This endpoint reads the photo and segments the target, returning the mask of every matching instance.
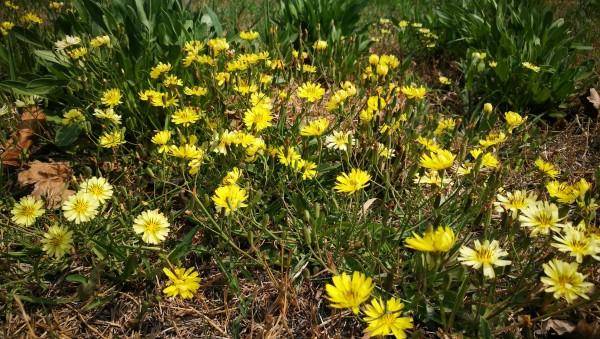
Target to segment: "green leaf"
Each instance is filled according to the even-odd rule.
[[[202,225],[198,225],[193,228],[184,236],[176,247],[170,252],[168,257],[170,261],[175,261],[184,256],[188,254],[190,251],[192,241],[195,235],[198,231]]]
[[[65,126],[61,126],[57,131],[55,137],[55,145],[59,147],[66,147],[72,145],[79,137],[81,133],[82,129],[79,124],[70,124]]]
[[[70,66],[70,62],[66,59],[62,58],[63,59],[59,59],[58,57],[53,51],[49,50],[34,50],[34,54],[39,58],[43,60],[48,61],[52,63],[58,64],[66,67]]]
[[[77,274],[71,274],[66,277],[65,280],[71,282],[77,282],[82,284],[86,284],[88,283],[88,279],[84,276]]]

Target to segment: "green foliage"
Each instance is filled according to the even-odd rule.
[[[466,96],[475,107],[481,98],[523,110],[530,110],[534,112],[544,112],[565,102],[577,89],[577,85],[591,76],[589,63],[577,64],[578,51],[591,48],[576,43],[576,39],[563,19],[556,19],[551,8],[543,2],[536,0],[482,0],[442,1],[436,10],[437,20],[437,30],[445,43],[443,47],[451,56],[461,59],[461,67],[465,75],[465,86]],[[540,67],[540,72],[535,72],[522,66],[522,62],[528,62]],[[472,52],[487,53],[487,59],[473,61]],[[490,62],[497,62],[497,67],[490,67]]]

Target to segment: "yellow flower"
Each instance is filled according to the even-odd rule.
[[[482,156],[482,160],[481,165],[483,168],[487,168],[491,169],[496,168],[500,165],[499,161],[495,155],[491,153],[487,152]]]
[[[371,179],[371,177],[366,171],[359,169],[354,168],[350,172],[350,174],[342,173],[336,177],[336,184],[334,187],[335,190],[341,193],[352,194],[368,186]]]
[[[490,103],[485,103],[483,107],[483,109],[484,113],[488,114],[492,112],[494,108],[492,104]]]
[[[172,67],[170,63],[165,63],[159,62],[156,66],[151,69],[150,76],[152,79],[156,79],[160,77],[163,73],[166,73],[170,71]]]
[[[20,199],[15,205],[11,211],[12,216],[11,219],[14,222],[19,225],[25,226],[29,226],[33,224],[37,218],[44,214],[45,210],[43,201],[33,196],[25,196]]]
[[[520,115],[518,113],[511,111],[507,111],[504,116],[509,130],[510,131],[511,131],[517,127],[524,123],[525,119]]]
[[[213,38],[215,39],[210,39],[207,43],[207,44],[212,50],[215,55],[216,55],[223,51],[228,49],[229,48],[229,44],[227,42],[225,38]]]
[[[310,122],[305,126],[301,128],[300,134],[303,136],[319,136],[323,134],[327,129],[329,125],[329,123],[327,119],[323,118],[319,118]]]
[[[491,278],[495,278],[494,266],[502,267],[511,264],[511,261],[500,259],[509,254],[500,248],[497,240],[490,241],[486,239],[482,245],[479,240],[475,240],[474,244],[475,246],[475,250],[465,246],[461,247],[459,260],[463,265],[472,267],[476,269],[483,267],[483,272],[485,277]]]
[[[600,240],[595,238],[592,234],[586,234],[585,229],[579,228],[575,228],[570,224],[563,226],[562,234],[556,235],[552,238],[558,242],[552,243],[552,246],[565,253],[569,253],[571,256],[575,257],[577,262],[580,263],[583,261],[583,257],[588,255],[599,261],[600,259]]]
[[[202,96],[206,95],[208,91],[207,88],[199,86],[195,86],[191,87],[185,87],[184,90],[184,94],[190,96]]]
[[[121,102],[122,95],[119,89],[115,88],[107,90],[103,94],[101,100],[102,104],[103,104],[110,107],[114,107],[120,104]]]
[[[351,278],[346,272],[332,277],[333,285],[327,284],[325,288],[329,299],[333,308],[350,308],[354,314],[358,314],[360,305],[365,302],[369,298],[374,286],[371,278],[367,278],[363,273],[358,272],[354,272]]]
[[[41,241],[43,245],[42,248],[49,256],[54,256],[55,258],[59,258],[65,255],[72,247],[73,238],[73,233],[65,227],[55,225],[48,228],[47,232],[45,232],[44,237]]]
[[[176,267],[172,271],[163,267],[163,271],[169,279],[168,286],[163,289],[163,293],[169,297],[175,297],[179,296],[183,299],[187,299],[192,298],[194,293],[198,290],[201,279],[197,271],[192,268],[186,268]]]
[[[456,156],[447,150],[441,149],[435,152],[430,152],[430,155],[422,154],[420,160],[420,164],[422,167],[434,170],[442,170],[451,167],[453,164]]]
[[[93,219],[97,215],[99,204],[98,200],[90,194],[82,191],[80,191],[71,196],[65,201],[63,202],[62,209],[67,220],[72,221],[76,224],[89,221]]]
[[[163,81],[163,85],[166,87],[172,87],[183,86],[183,81],[176,76],[174,75],[166,75]]]
[[[227,172],[226,176],[223,178],[222,182],[224,185],[237,184],[238,180],[241,178],[242,174],[241,170],[239,168],[235,167],[231,170],[232,171]]]
[[[318,40],[313,44],[313,48],[316,50],[323,50],[327,49],[328,43],[327,45],[327,41],[322,40]]]
[[[98,36],[94,38],[90,41],[90,46],[94,48],[98,48],[105,45],[109,45],[110,43],[110,38],[108,35],[104,35],[102,36]]]
[[[298,163],[301,158],[300,154],[293,148],[289,147],[285,149],[281,148],[277,151],[277,155],[280,163],[285,166],[291,167],[297,170],[299,166]]]
[[[182,125],[186,127],[193,123],[194,123],[200,119],[200,112],[196,109],[192,107],[187,106],[174,112],[171,118],[172,122],[178,125]]]
[[[298,97],[305,99],[310,102],[314,102],[320,99],[324,95],[325,91],[320,85],[312,82],[306,82],[301,85],[298,89],[297,93]]]
[[[268,127],[272,126],[273,117],[271,114],[271,106],[263,104],[258,104],[249,109],[245,112],[243,120],[246,128],[250,129],[254,128],[258,132]]]
[[[589,189],[589,183],[584,179],[582,179],[574,185],[569,185],[567,182],[551,181],[546,184],[546,188],[550,196],[557,199],[560,203],[569,204],[573,203],[577,198],[583,198],[585,194]]]
[[[428,151],[433,152],[437,152],[441,150],[441,148],[434,139],[430,139],[420,136],[415,140],[420,144],[423,145]]]
[[[347,151],[349,146],[354,144],[355,140],[350,132],[333,131],[333,134],[326,137],[325,143],[327,148],[339,150],[343,151]]]
[[[592,288],[594,284],[585,281],[586,276],[577,271],[578,267],[578,263],[568,263],[554,258],[553,260],[543,265],[544,272],[546,276],[542,277],[541,281],[545,287],[545,292],[552,293],[555,299],[564,298],[569,304],[579,297],[586,299],[590,299],[587,294]]]
[[[442,134],[447,130],[453,130],[455,127],[456,123],[454,119],[450,118],[442,118],[438,123],[438,124],[434,132],[434,136],[438,136]]]
[[[225,215],[229,215],[230,213],[247,206],[245,202],[248,197],[246,190],[241,188],[235,184],[228,184],[230,185],[221,186],[216,189],[212,199],[215,204],[217,211],[224,210]]]
[[[163,130],[158,132],[152,137],[151,142],[159,146],[158,152],[163,153],[169,151],[170,148],[167,144],[170,140],[172,133],[172,132],[167,130]]]
[[[537,73],[539,72],[541,68],[540,67],[533,64],[529,62],[522,62],[522,65],[523,67],[533,71],[533,72]]]
[[[426,93],[426,88],[422,86],[418,87],[414,85],[410,85],[412,86],[402,86],[401,91],[408,99],[421,100],[425,97]]]
[[[551,178],[555,178],[560,173],[553,164],[545,161],[541,158],[537,158],[535,162],[535,166],[537,167],[539,171]]]
[[[440,226],[434,231],[431,227],[421,236],[413,232],[413,235],[405,240],[406,247],[423,252],[447,252],[454,246],[456,238],[452,229],[447,226]]]
[[[37,24],[41,24],[43,23],[43,19],[39,16],[36,14],[32,12],[27,12],[26,14],[22,16],[22,20],[27,23]]]
[[[504,195],[499,193],[496,197],[498,201],[493,203],[498,211],[511,211],[513,218],[517,216],[518,212],[522,210],[531,204],[535,203],[537,198],[536,194],[532,192],[528,194],[525,190],[517,190],[512,192],[508,192]]]
[[[93,115],[98,118],[107,120],[112,123],[116,125],[120,125],[121,123],[121,115],[116,114],[114,110],[115,109],[108,107],[110,108],[102,109],[96,108],[94,111]]]
[[[0,23],[0,31],[2,34],[3,35],[8,35],[9,31],[13,29],[15,25],[13,22],[8,21],[4,21]]]
[[[450,85],[451,83],[451,82],[447,77],[443,76],[439,76],[438,78],[438,82],[439,80],[440,84],[445,85]]]
[[[116,130],[111,132],[107,131],[103,133],[103,134],[99,139],[99,143],[101,147],[106,148],[114,148],[120,145],[125,143],[124,135],[124,131],[122,130]]]
[[[364,309],[365,316],[363,319],[368,325],[365,330],[366,334],[370,337],[394,335],[397,338],[403,339],[407,337],[405,331],[409,329],[413,328],[413,321],[411,317],[403,317],[402,312],[404,305],[398,300],[392,297],[386,302],[379,298],[371,300],[371,303],[366,305]]]
[[[413,181],[416,184],[426,184],[435,185],[441,187],[441,186],[452,182],[451,178],[445,177],[441,178],[438,171],[434,170],[427,170],[421,177],[417,172]]]
[[[170,147],[171,156],[172,155],[178,158],[187,159],[196,159],[204,157],[204,150],[200,148],[193,144],[188,143],[180,146],[172,145]]]
[[[539,201],[529,204],[528,206],[521,210],[522,214],[519,218],[522,227],[530,228],[531,236],[535,237],[540,234],[546,235],[553,231],[558,232],[563,225],[560,222],[558,207],[555,204],[544,201]]]
[[[101,177],[96,177],[94,176],[81,183],[80,187],[80,191],[88,193],[98,201],[100,205],[104,204],[107,200],[111,198],[113,194],[113,187],[105,178]]]
[[[499,144],[505,142],[507,137],[505,133],[501,132],[493,132],[489,134],[488,134],[485,139],[479,140],[479,144],[485,148]]]
[[[142,240],[147,243],[152,244],[158,244],[166,239],[169,232],[170,225],[164,214],[155,209],[153,210],[144,211],[135,218],[133,222],[133,229],[136,234],[141,234]]]
[[[75,48],[67,52],[69,56],[70,57],[75,60],[81,59],[82,58],[88,54],[88,49],[84,47],[78,47],[80,48]]]
[[[394,148],[390,148],[381,143],[377,143],[376,145],[377,153],[379,156],[385,159],[390,159],[396,156]]]
[[[258,32],[250,30],[251,31],[246,31],[240,32],[240,38],[244,40],[251,41],[256,39],[259,38],[260,34]]]

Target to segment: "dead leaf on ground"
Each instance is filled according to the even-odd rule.
[[[0,162],[4,165],[16,167],[20,166],[20,158],[22,153],[30,148],[33,143],[34,132],[39,129],[39,125],[47,119],[42,109],[36,106],[31,106],[24,109],[21,115],[21,122],[17,131],[12,134],[6,145],[4,145],[4,151],[0,155]]]
[[[53,209],[57,208],[61,205],[62,201],[74,193],[74,191],[68,189],[68,181],[72,174],[70,166],[65,162],[52,162],[46,163],[38,161],[29,163],[29,169],[23,171],[18,174],[18,181],[21,186],[30,185],[35,185],[31,194],[36,197],[45,199],[48,208]]]
[[[549,330],[553,330],[556,334],[561,335],[568,334],[566,333],[571,333],[575,330],[576,326],[570,322],[564,320],[554,319],[549,319],[544,326],[546,334]]]

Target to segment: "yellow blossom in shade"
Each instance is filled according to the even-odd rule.
[[[115,109],[108,107],[110,108],[103,109],[95,108],[94,111],[93,115],[98,118],[101,119],[107,120],[111,123],[115,124],[116,125],[120,125],[121,123],[121,115],[116,114],[114,110]]]
[[[314,102],[322,98],[326,90],[322,88],[320,84],[315,83],[311,82],[306,82],[301,85],[298,89],[297,93],[298,97],[305,99],[309,102]]]
[[[323,118],[319,118],[308,123],[308,124],[301,128],[300,133],[303,136],[320,136],[325,133],[329,125],[329,121],[327,119]]]
[[[554,298],[558,299],[563,298],[569,303],[571,303],[580,296],[585,299],[589,299],[588,293],[593,288],[594,284],[584,281],[587,276],[578,272],[578,264],[565,262],[557,259],[554,259],[543,265],[545,276],[541,278],[541,281],[545,287],[545,291],[549,293],[553,293]]]
[[[37,218],[44,214],[45,210],[43,201],[33,196],[25,196],[20,199],[18,203],[17,202],[11,211],[12,216],[11,220],[19,225],[25,226],[29,226],[33,224]]]
[[[509,111],[505,113],[504,117],[509,131],[511,131],[525,122],[525,120],[522,116],[517,113],[512,111]]]
[[[438,124],[434,132],[434,135],[437,136],[441,135],[447,130],[452,130],[455,128],[456,124],[455,120],[451,118],[442,118],[438,123]]]
[[[62,208],[64,216],[67,220],[72,221],[76,224],[89,221],[95,218],[98,212],[99,202],[95,197],[88,193],[81,191],[79,191],[63,202]]]
[[[333,131],[334,132],[326,137],[325,142],[327,148],[339,150],[343,151],[347,151],[349,146],[354,144],[356,142],[351,132]]]
[[[451,84],[451,82],[448,77],[443,76],[439,76],[438,79],[439,83],[443,85],[447,85]]]
[[[169,63],[165,63],[159,62],[156,66],[151,69],[150,76],[152,79],[156,79],[160,77],[163,73],[165,73],[169,72],[172,68],[171,64]]]
[[[413,235],[405,240],[406,247],[423,252],[448,252],[454,246],[456,238],[452,229],[447,226],[440,226],[435,230],[429,228],[422,236],[413,232]]]
[[[396,154],[394,149],[388,147],[381,143],[377,143],[376,146],[377,154],[381,157],[385,159],[392,159]]]
[[[172,132],[167,130],[162,130],[164,131],[159,131],[152,137],[151,142],[159,146],[158,152],[161,153],[168,152],[169,150],[169,146],[167,145],[171,138]]]
[[[563,225],[560,222],[558,207],[555,204],[544,201],[539,201],[529,204],[528,206],[521,210],[522,215],[518,218],[522,227],[530,228],[530,233],[533,238],[541,234],[546,235],[553,231],[558,232]]]
[[[363,189],[369,185],[369,181],[371,180],[371,176],[364,170],[353,168],[349,174],[345,173],[342,173],[336,177],[336,184],[334,188],[337,192],[351,194]]]
[[[298,161],[302,159],[301,158],[300,154],[293,148],[291,147],[287,147],[289,148],[281,148],[277,151],[277,155],[280,163],[285,166],[291,167],[297,169],[298,167]]]
[[[70,251],[72,247],[73,237],[73,233],[65,227],[55,225],[48,228],[47,232],[44,233],[44,237],[41,242],[42,244],[42,248],[48,255],[56,258],[60,258]]]
[[[496,195],[497,202],[494,202],[497,211],[508,211],[512,212],[513,218],[517,216],[518,212],[522,210],[531,204],[536,202],[537,196],[534,192],[527,193],[526,191],[522,190],[518,190],[511,192],[506,192],[506,194],[502,194],[500,193]]]
[[[200,119],[200,111],[192,107],[185,107],[176,111],[175,111],[171,118],[172,122],[178,125],[182,125],[186,127],[193,123],[194,123]]]
[[[242,175],[241,171],[238,167],[234,167],[233,169],[228,172],[227,173],[221,182],[225,185],[233,184],[237,184]]]
[[[440,187],[453,181],[449,178],[440,176],[439,172],[435,170],[427,170],[423,175],[415,174],[415,178],[412,180],[416,184],[426,184],[438,186]]]
[[[483,109],[484,113],[488,114],[492,112],[494,108],[492,104],[490,103],[485,103],[483,107]]]
[[[43,23],[43,19],[35,13],[33,12],[28,12],[22,16],[22,20],[26,23],[38,24],[42,24]]]
[[[600,260],[600,240],[596,238],[591,234],[586,234],[585,229],[581,228],[576,228],[569,224],[562,227],[562,233],[554,236],[553,238],[556,242],[552,243],[552,246],[556,248],[560,251],[566,253],[575,258],[578,263],[582,262],[584,256],[590,256],[597,260]]]
[[[197,271],[192,268],[187,268],[175,267],[172,272],[169,268],[163,268],[163,271],[168,278],[167,287],[163,289],[163,293],[169,297],[175,297],[179,296],[183,299],[191,299],[200,286],[199,284],[201,280]]]
[[[495,276],[494,266],[502,267],[511,264],[512,261],[501,259],[509,253],[501,249],[497,240],[490,241],[486,240],[482,243],[478,240],[474,241],[475,248],[473,249],[463,245],[460,250],[460,255],[458,259],[463,265],[470,266],[475,269],[483,268],[483,273],[485,277],[494,278]]]
[[[447,150],[441,149],[435,152],[430,152],[430,155],[425,154],[421,155],[420,160],[420,164],[422,167],[434,170],[442,170],[451,167],[453,164],[456,156]]]
[[[412,86],[402,86],[401,91],[408,99],[421,100],[425,97],[426,93],[426,88],[422,86],[418,87],[414,85],[410,85]]]
[[[258,132],[259,132],[271,126],[273,118],[271,111],[270,105],[260,104],[252,107],[245,112],[243,120],[246,128],[250,129],[254,128]]]
[[[316,50],[323,50],[327,49],[328,43],[327,45],[327,41],[322,40],[318,40],[313,44],[313,48]]]
[[[174,87],[183,86],[183,81],[176,76],[174,75],[166,75],[163,81],[163,85],[167,87]]]
[[[540,67],[533,64],[529,62],[522,62],[522,66],[527,69],[531,70],[536,73],[538,73],[541,69]]]
[[[121,103],[122,95],[119,89],[115,88],[105,91],[102,95],[101,100],[102,104],[103,104],[110,107],[114,107],[120,104]]]
[[[386,107],[386,103],[385,99],[379,96],[370,96],[367,101],[367,110],[373,112],[381,110]]]
[[[104,35],[102,36],[98,36],[94,38],[90,41],[90,46],[94,48],[98,48],[102,46],[109,45],[110,45],[110,38],[108,35]]]
[[[558,169],[551,163],[543,160],[542,158],[538,158],[535,162],[535,166],[539,169],[538,170],[547,176],[551,178],[555,178],[560,173]]]
[[[88,193],[92,196],[97,199],[100,205],[104,204],[107,200],[111,198],[113,194],[113,187],[105,178],[101,177],[95,177],[95,176],[88,179],[81,183],[80,187],[80,191]]]
[[[202,158],[206,152],[202,149],[197,147],[196,145],[187,143],[189,144],[184,144],[180,146],[171,145],[169,150],[172,155],[178,158],[187,159],[195,159]]]
[[[249,31],[244,31],[240,32],[240,38],[247,41],[251,41],[256,39],[259,38],[260,34],[258,32],[251,30]]]
[[[484,139],[480,140],[479,139],[479,144],[485,148],[499,144],[505,142],[507,137],[505,133],[501,132],[490,132]]]
[[[207,88],[199,86],[195,86],[191,87],[185,87],[184,90],[184,94],[190,96],[202,96],[206,95],[208,91]]]
[[[10,30],[12,30],[13,29],[15,25],[13,22],[8,21],[4,21],[0,23],[0,31],[2,34],[3,35],[8,35]]]
[[[405,330],[413,328],[413,321],[411,317],[403,317],[402,312],[404,305],[398,300],[392,297],[385,302],[381,299],[372,299],[371,302],[364,307],[365,316],[363,319],[368,325],[364,332],[370,337],[393,335],[398,339],[403,339],[407,337]]]
[[[105,131],[101,137],[100,135],[99,142],[100,146],[104,148],[114,148],[120,145],[125,143],[124,132],[123,130],[116,130],[112,131]]]
[[[75,48],[67,52],[68,56],[75,60],[81,59],[87,55],[88,53],[88,49],[84,47],[77,47],[79,48]]]
[[[487,152],[482,155],[481,167],[489,169],[493,169],[498,167],[500,163],[496,156],[491,153]]]
[[[230,184],[229,185],[219,186],[215,191],[212,199],[215,204],[217,210],[219,211],[223,208],[225,215],[228,215],[235,211],[239,209],[247,206],[246,201],[248,199],[248,195],[245,189],[240,188],[237,184]]]
[[[428,151],[432,152],[436,152],[440,150],[441,150],[441,148],[434,139],[430,139],[420,136],[415,140],[420,144],[423,145]]]
[[[210,39],[207,43],[207,44],[212,50],[215,55],[216,55],[223,51],[228,49],[229,48],[229,44],[227,42],[225,38],[213,38],[215,39]]]
[[[570,185],[565,182],[560,182],[555,180],[551,181],[546,184],[546,188],[550,196],[557,199],[559,203],[569,204],[573,203],[578,198],[583,198],[585,194],[589,189],[589,183],[582,178],[579,182],[574,185]]]
[[[331,303],[331,307],[336,308],[348,308],[352,310],[354,314],[358,314],[360,305],[364,303],[369,298],[374,286],[372,279],[365,276],[365,274],[358,272],[353,272],[351,277],[346,272],[332,277],[333,284],[327,284],[325,288],[328,296],[328,299]]]
[[[141,234],[142,240],[149,244],[158,244],[166,239],[169,232],[170,225],[164,214],[155,209],[155,210],[144,211],[135,218],[133,222],[133,229],[136,234]]]

